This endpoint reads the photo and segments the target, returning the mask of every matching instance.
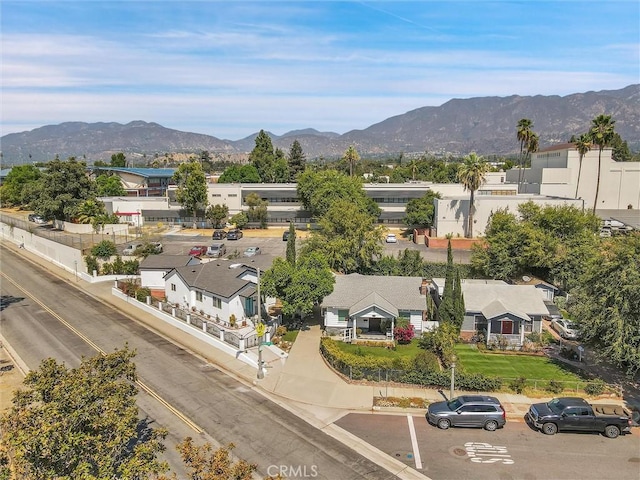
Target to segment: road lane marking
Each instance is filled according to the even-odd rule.
[[[11,278],[1,271],[0,276],[4,277],[18,289],[35,302],[48,313],[60,322],[86,343],[102,355],[106,355],[106,352],[65,320],[50,308]],[[145,392],[160,403],[172,413],[197,433],[202,434],[204,430],[165,400],[160,395],[145,384],[140,380],[136,380],[135,384],[139,386]]]
[[[423,468],[420,455],[419,448],[415,431],[414,423],[411,414],[407,414],[407,418],[410,436],[413,450],[414,454],[416,469],[420,470]]]
[[[511,465],[515,463],[514,461],[508,453],[506,446],[494,446],[490,444],[481,442],[468,442],[464,444],[468,456],[471,460],[471,462],[476,463],[490,464],[499,462],[505,465]]]

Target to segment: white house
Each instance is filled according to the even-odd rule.
[[[197,265],[182,266],[173,269],[164,277],[165,283],[165,295],[168,302],[184,309],[198,312],[224,322],[230,323],[233,314],[237,325],[253,325],[253,316],[257,315],[257,271],[255,267],[242,264],[231,264],[224,262],[210,262]]]
[[[468,339],[479,333],[484,334],[487,344],[496,341],[501,337],[505,338],[509,343],[518,346],[523,344],[527,334],[534,332],[542,333],[542,319],[550,314],[544,301],[544,292],[533,285],[511,285],[499,280],[482,280],[464,279],[461,284],[465,307],[465,315],[461,329],[461,337]],[[444,278],[434,278],[432,282],[432,292],[440,298],[444,287]]]
[[[150,255],[142,261],[139,267],[142,287],[150,288],[152,297],[161,298],[165,298],[165,282],[164,278],[167,273],[173,269],[179,267],[197,265],[201,263],[198,258],[187,255],[172,255],[162,254],[160,255]]]
[[[398,318],[406,318],[413,326],[415,331],[419,333],[431,328],[430,322],[425,321],[426,306],[426,282],[420,277],[380,276],[369,276],[357,274],[335,276],[334,292],[324,298],[322,305],[325,329],[330,333],[341,333],[348,329],[360,329],[364,332],[376,332],[385,333]]]

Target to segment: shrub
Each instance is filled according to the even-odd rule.
[[[601,394],[605,391],[606,385],[602,380],[598,379],[594,381],[587,384],[584,389],[587,394],[591,396],[596,396]]]
[[[288,331],[286,326],[278,326],[276,330],[276,335],[278,336],[282,336],[286,334],[287,332]]]
[[[550,380],[546,386],[546,390],[554,394],[559,394],[563,392],[564,388],[562,383],[558,381],[554,380]]]
[[[105,259],[111,257],[117,253],[117,249],[115,243],[108,240],[104,240],[99,243],[93,246],[91,250],[91,255],[96,257]]]
[[[405,327],[399,326],[394,329],[394,337],[398,342],[400,344],[409,344],[415,335],[413,325],[409,324]]]
[[[515,393],[520,394],[523,392],[526,385],[526,378],[524,377],[518,377],[510,382],[509,386]]]
[[[440,372],[440,367],[437,356],[433,352],[427,351],[423,351],[425,352],[420,352],[414,357],[413,362],[413,367],[416,371],[425,373],[432,372]]]
[[[98,261],[97,258],[91,255],[87,255],[86,257],[85,255],[85,261],[87,268],[88,273],[92,276],[94,270],[98,274],[100,274],[100,266]]]
[[[135,295],[136,299],[141,302],[146,302],[147,297],[151,295],[151,292],[149,288],[145,287],[136,290]]]
[[[120,273],[128,275],[134,275],[138,273],[139,267],[139,261],[137,260],[126,260],[128,261],[124,261],[122,267],[122,271],[117,273]]]

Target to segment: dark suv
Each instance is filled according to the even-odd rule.
[[[429,423],[436,425],[442,429],[447,429],[452,426],[477,427],[492,431],[504,426],[506,422],[506,414],[504,409],[497,398],[489,396],[479,395],[465,395],[453,399],[449,401],[431,403],[428,408],[427,419]]]
[[[213,233],[212,235],[212,239],[215,240],[222,240],[227,236],[227,232],[224,230],[220,229],[216,229]]]
[[[241,230],[237,229],[231,229],[227,234],[227,240],[237,240],[243,237],[243,234]]]

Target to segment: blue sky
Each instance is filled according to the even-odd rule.
[[[236,140],[263,129],[279,135],[291,130],[309,128],[340,133],[370,125],[423,106],[438,106],[453,98],[520,95],[565,95],[593,90],[617,89],[640,82],[640,4],[637,0],[607,1],[418,1],[405,2],[349,1],[139,1],[4,0],[0,3],[2,62],[1,135],[69,121],[128,123],[134,120],[153,121],[170,128]]]

